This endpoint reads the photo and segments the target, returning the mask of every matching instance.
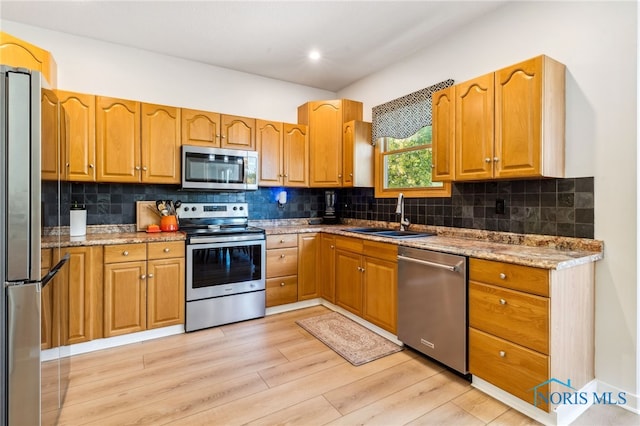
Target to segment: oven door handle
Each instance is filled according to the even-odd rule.
[[[225,236],[203,237],[192,237],[189,242],[192,245],[204,244],[221,243],[230,242],[253,241],[262,241],[265,239],[263,234],[254,234],[250,235],[245,235]]]

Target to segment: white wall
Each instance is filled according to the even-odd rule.
[[[637,146],[637,6],[634,2],[511,2],[469,24],[462,30],[413,57],[366,78],[340,91],[339,96],[363,101],[368,120],[372,107],[449,78],[460,82],[540,54],[545,54],[567,65],[566,170],[568,177],[595,176],[595,238],[605,241],[605,259],[596,265],[596,376],[603,384],[620,388],[632,394],[638,394],[638,301],[636,253]]]
[[[314,99],[331,99],[335,97],[335,93],[194,62],[86,38],[78,37],[9,21],[0,21],[0,25],[3,31],[29,42],[52,53],[57,64],[59,89],[138,100],[148,102],[293,123],[297,123],[297,106]]]

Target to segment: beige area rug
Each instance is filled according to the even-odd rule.
[[[296,321],[296,323],[355,366],[361,365],[388,355],[401,351],[402,347],[393,343],[355,322],[336,312],[329,313]]]

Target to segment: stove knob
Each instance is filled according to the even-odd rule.
[[[197,209],[195,206],[190,209],[195,212]]]
[[[186,212],[190,210],[189,209],[188,207],[184,207],[184,211]]]
[[[235,205],[233,208],[234,211],[237,211],[238,209],[237,205],[236,207]]]
[[[244,210],[244,208],[245,207],[241,206],[239,208],[240,211]]]

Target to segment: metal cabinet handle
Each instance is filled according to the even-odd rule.
[[[485,162],[488,163],[492,162],[491,161],[491,160],[488,156],[486,159],[485,157]]]
[[[285,241],[286,240],[282,239],[281,238],[280,243],[285,243]]]
[[[498,162],[499,161],[498,157],[494,157],[493,160],[494,162]]]
[[[358,271],[361,271],[362,269],[359,265],[357,268]]]
[[[500,300],[499,298],[499,301],[501,305],[506,305],[507,301],[506,303],[506,300],[501,298]]]
[[[129,252],[125,250],[126,251],[123,251],[122,255],[124,256],[128,256],[129,254]]]
[[[364,273],[365,272],[365,268],[361,268],[361,272]]]
[[[285,286],[285,284],[286,283],[282,282],[280,284],[281,287]]]
[[[435,168],[435,164],[433,163],[432,162],[431,168],[434,169]]]
[[[143,166],[142,169],[143,171],[147,171],[147,167],[145,166]]]
[[[135,166],[135,170],[140,170],[140,166]]]
[[[145,278],[146,280],[146,275],[144,274],[143,273],[140,277],[140,279],[144,280]]]
[[[349,176],[352,177],[353,177],[353,173],[349,173]]]
[[[170,249],[169,248],[165,248],[162,250],[166,253],[169,253],[170,251]]]
[[[506,352],[504,351],[499,351],[499,356],[504,358],[506,356]]]
[[[66,165],[67,168],[70,167],[70,163],[67,162]]]
[[[150,272],[147,276],[147,278],[152,278],[155,276],[151,273]]]
[[[280,257],[282,258],[285,258],[285,255],[283,254],[282,253]]]
[[[330,248],[333,249],[336,247],[334,245],[330,245]]]
[[[506,278],[506,274],[504,273],[500,273],[499,275],[500,279],[505,280]]]
[[[94,164],[89,164],[89,168],[94,168]]]
[[[340,174],[339,173],[338,178],[342,178],[342,174]]]

